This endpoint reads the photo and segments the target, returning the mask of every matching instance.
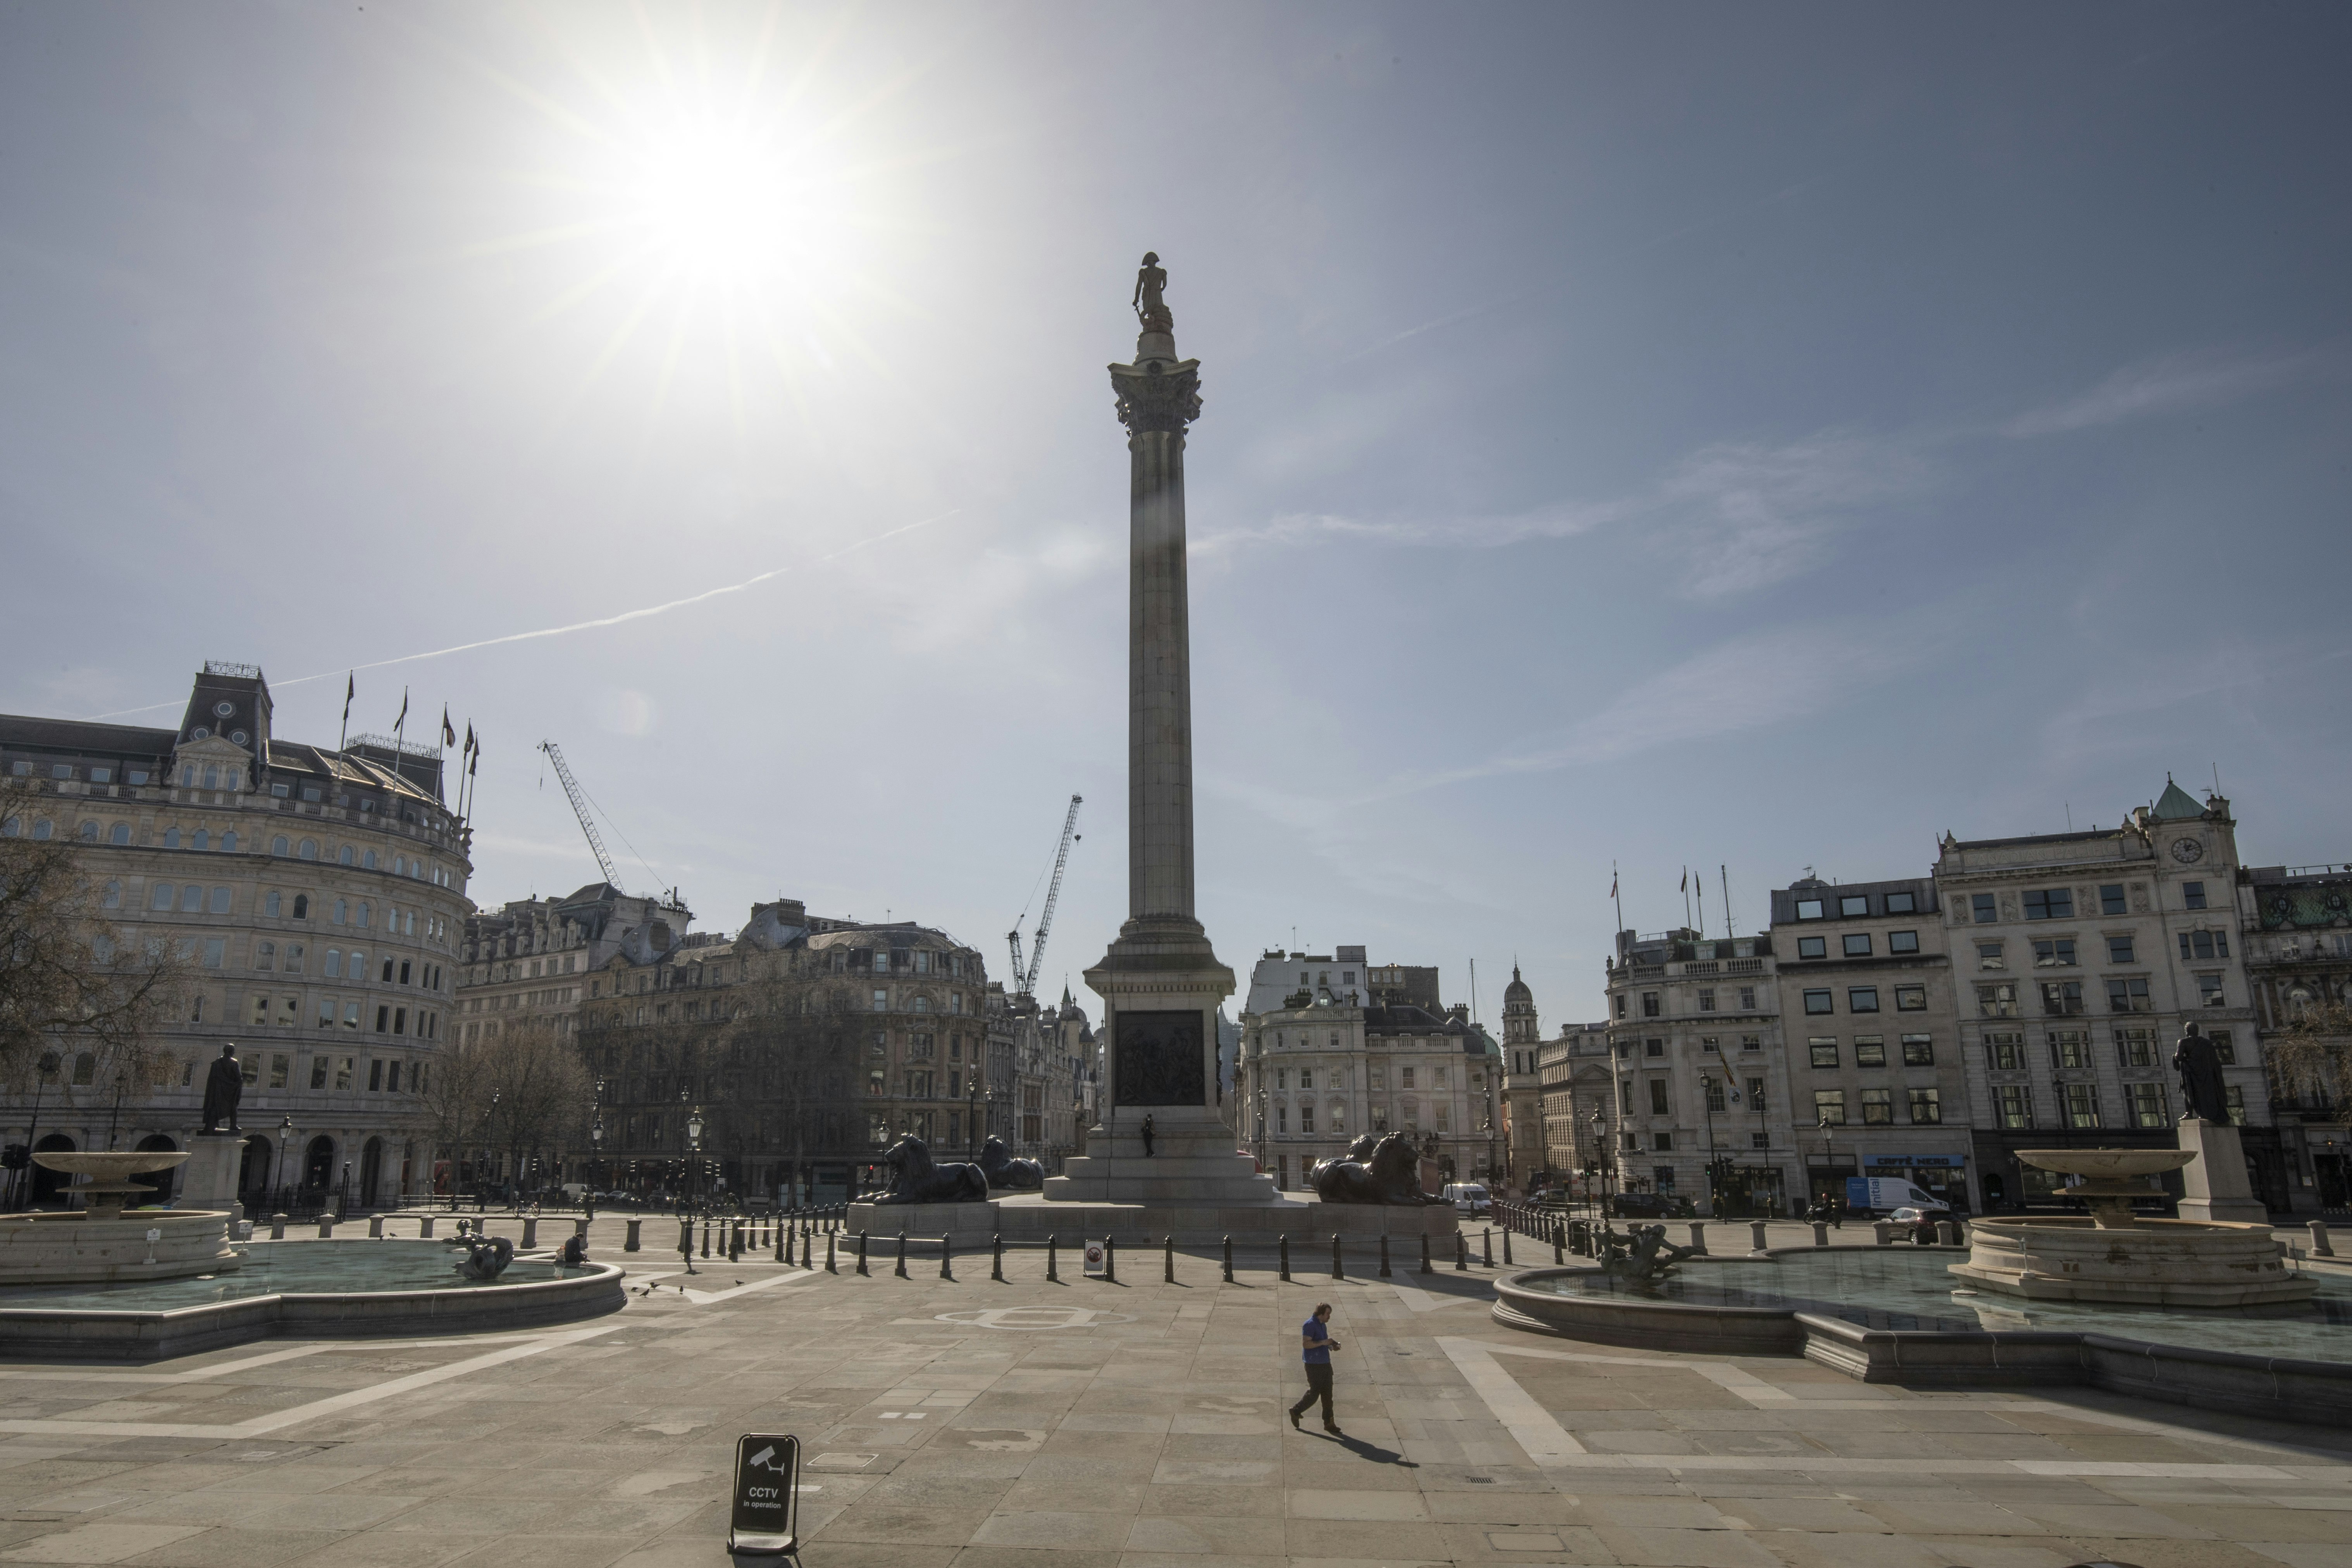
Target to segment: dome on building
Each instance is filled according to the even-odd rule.
[[[1519,969],[1515,963],[1512,980],[1507,987],[1503,996],[1506,1011],[1519,1007],[1532,1008],[1534,1005],[1531,990],[1521,978]]]

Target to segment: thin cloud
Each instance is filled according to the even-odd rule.
[[[2221,405],[2276,389],[2316,372],[2323,357],[2315,351],[2256,354],[2208,351],[2148,360],[2118,370],[2088,392],[2018,416],[2000,427],[2003,435],[2021,438],[2063,434],[2201,407]]]

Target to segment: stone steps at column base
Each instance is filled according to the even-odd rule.
[[[910,1237],[950,1236],[958,1250],[987,1249],[992,1235],[1001,1234],[1008,1243],[1037,1246],[1052,1234],[1066,1246],[1109,1234],[1123,1247],[1150,1238],[1152,1246],[1172,1231],[1181,1246],[1213,1246],[1228,1234],[1241,1246],[1272,1247],[1279,1235],[1291,1236],[1295,1267],[1305,1268],[1309,1260],[1297,1249],[1309,1242],[1326,1248],[1337,1230],[1352,1261],[1370,1265],[1371,1256],[1353,1249],[1385,1234],[1391,1237],[1392,1263],[1418,1258],[1418,1237],[1431,1237],[1433,1256],[1450,1259],[1438,1245],[1457,1229],[1458,1217],[1450,1205],[1401,1206],[1322,1204],[1319,1200],[1287,1197],[1266,1203],[1235,1205],[1050,1202],[1034,1194],[957,1205],[850,1205],[847,1228],[851,1236],[866,1228],[876,1249],[891,1243],[902,1228]]]

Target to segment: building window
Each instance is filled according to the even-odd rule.
[[[2191,910],[2201,910],[2208,908],[2204,883],[2200,881],[2187,881],[2182,884],[2182,889],[2185,908]]]
[[[1908,914],[1917,912],[1916,895],[1909,891],[1897,891],[1885,894],[1885,912],[1890,915],[1896,914]]]
[[[2207,1032],[2214,1046],[2219,1061],[2223,1065],[2236,1065],[2236,1060],[2231,1031],[2225,1029],[2213,1029]]]
[[[1311,1135],[1314,1131],[1314,1105],[1303,1102],[1299,1108],[1299,1131],[1302,1135]]]
[[[2223,984],[2223,977],[2221,973],[2199,973],[2197,978],[2201,1005],[2218,1007],[2227,1005]]]
[[[2210,961],[2216,958],[2227,959],[2230,955],[2226,931],[2196,931],[2178,932],[2181,960],[2186,961]]]
[[[2062,1085],[2066,1124],[2069,1128],[2094,1130],[2101,1126],[2095,1084],[2074,1082]]]
[[[1864,1125],[1892,1125],[1891,1089],[1884,1088],[1864,1088],[1860,1092],[1861,1119]]]
[[[1744,1083],[1748,1102],[1748,1109],[1760,1115],[1767,1110],[1765,1079],[1758,1077],[1748,1077]]]
[[[1848,987],[1849,1011],[1855,1014],[1874,1013],[1880,1011],[1878,991],[1875,986]]]
[[[1825,915],[1825,906],[1822,900],[1816,899],[1797,900],[1796,906],[1797,919],[1801,921],[1822,920]]]
[[[1816,1068],[1835,1068],[1839,1064],[1838,1040],[1833,1037],[1813,1037],[1809,1039],[1810,1065]]]
[[[1651,1113],[1654,1115],[1665,1115],[1670,1113],[1669,1087],[1664,1079],[1653,1079],[1648,1081],[1648,1095]]]
[[[1842,949],[1843,956],[1851,958],[1871,956],[1873,950],[1872,939],[1868,933],[1859,932],[1848,932],[1842,938]]]
[[[1887,933],[1888,952],[1893,954],[1914,954],[1919,951],[1918,932],[1914,930],[1891,931]]]
[[[115,823],[110,831],[110,842],[119,846],[127,846],[131,841],[131,828],[128,823]]]
[[[2100,886],[2098,890],[2102,915],[2119,915],[2127,913],[2125,887],[2120,884],[2107,884]]]
[[[1644,1056],[1650,1058],[1663,1058],[1664,1054],[1664,1040],[1658,1038],[1651,1038],[1644,1041]],[[1408,1067],[1405,1070],[1407,1075],[1406,1083],[1409,1088],[1411,1080],[1410,1076],[1412,1069]]]
[[[1895,1006],[1898,1011],[1925,1011],[1927,1006],[1924,984],[1902,984],[1895,987]]]
[[[1710,1076],[1703,1085],[1706,1108],[1710,1112],[1722,1113],[1727,1111],[1726,1086],[1724,1081]]]
[[[2028,1086],[2008,1085],[1996,1089],[1997,1115],[2000,1126],[2006,1130],[2029,1130],[2032,1125],[2031,1089]]]
[[[1835,1126],[1846,1125],[1846,1107],[1844,1091],[1841,1089],[1813,1090],[1813,1104],[1817,1122]]]
[[[2024,1037],[2021,1034],[2002,1032],[1987,1034],[1986,1040],[1989,1065],[1995,1070],[2025,1071],[2023,1043]]]
[[[2003,945],[2000,942],[1980,942],[1976,944],[1979,956],[1979,969],[1989,971],[2004,970]]]
[[[2171,1126],[2164,1089],[2161,1082],[2137,1082],[2125,1085],[2126,1105],[2131,1126],[2141,1129],[2162,1130]]]
[[[1976,989],[1980,1016],[2007,1018],[2020,1016],[2015,985],[2012,982],[1990,984],[1979,984]]]
[[[1937,1087],[1915,1087],[1908,1088],[1909,1119],[1912,1123],[1917,1125],[1937,1125],[1941,1123],[1940,1093]]]
[[[1822,959],[1826,957],[1826,939],[1819,936],[1801,936],[1798,940],[1798,955],[1801,960]]]
[[[1760,1034],[1748,1034],[1741,1037],[1740,1048],[1743,1052],[1761,1050]]]
[[[1824,988],[1803,991],[1803,1011],[1810,1016],[1826,1016],[1833,1013],[1832,991]]]
[[[872,1010],[879,1012],[888,1010],[888,993],[887,988],[875,988],[872,992]]]
[[[2044,1016],[2069,1016],[2083,1014],[2084,1005],[2082,983],[2078,981],[2042,982],[2040,987]],[[2111,992],[2116,983],[2110,982]]]
[[[1660,994],[1654,992],[1648,992],[1642,994],[1642,1015],[1645,1017],[1655,1017],[1661,1016],[1661,1002]]]
[[[2158,1065],[2153,1030],[2145,1028],[2116,1029],[2114,1036],[2120,1067],[2126,1068],[2152,1068]]]
[[[2076,963],[2075,943],[2073,939],[2038,939],[2033,942],[2035,967],[2074,966]]]
[[[2125,977],[2105,980],[2112,1012],[2126,1014],[2152,1012],[2152,1005],[2147,979],[2144,977]]]
[[[2231,1126],[2243,1127],[2246,1123],[2242,1087],[2238,1085],[2225,1085],[2224,1097],[2228,1121]]]
[[[1701,1048],[1704,1053],[1720,1054],[1720,1049],[1718,1037],[1710,1036],[1701,1037]]]
[[[1711,988],[1702,988],[1697,992],[1698,1010],[1702,1012],[1712,1012],[1716,1010],[1716,992]]]
[[[1841,916],[1844,918],[1857,918],[1866,916],[1869,912],[1867,897],[1863,895],[1848,895],[1841,898],[1840,904]]]
[[[1856,1036],[1853,1041],[1855,1067],[1878,1068],[1885,1067],[1885,1058],[1884,1036]]]
[[[2109,963],[2116,964],[2131,964],[2136,963],[2134,937],[2128,935],[2121,936],[2111,936],[2105,939],[2109,956]]]
[[[253,967],[257,971],[267,972],[274,969],[276,949],[273,942],[264,940],[257,942]]]
[[[2072,889],[2060,888],[2045,889],[2027,889],[2023,895],[2024,918],[2028,921],[2073,919],[2074,913]]]
[[[102,908],[111,910],[121,908],[122,900],[122,886],[120,880],[110,880],[105,886],[101,900]]]
[[[1993,895],[1979,893],[1971,896],[1971,907],[1973,919],[1976,923],[1994,923],[1998,918],[1996,899]]]
[[[1752,1012],[1756,1010],[1756,989],[1751,986],[1742,986],[1739,991],[1739,1007],[1742,1012]]]
[[[2051,1032],[2048,1037],[2051,1063],[2054,1069],[2080,1069],[2088,1067],[2086,1039],[2083,1030],[2060,1030]]]
[[[1905,1034],[1901,1040],[1904,1064],[1907,1067],[1933,1067],[1935,1059],[1931,1036],[1924,1034]]]

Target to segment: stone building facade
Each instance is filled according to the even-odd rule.
[[[581,1048],[599,1082],[598,1113],[606,1133],[595,1156],[604,1180],[625,1189],[708,1196],[719,1192],[769,1194],[795,1181],[822,1198],[875,1184],[884,1151],[901,1135],[920,1137],[940,1159],[961,1158],[978,1145],[976,1080],[984,1093],[989,987],[981,953],[943,932],[910,922],[878,924],[810,917],[797,900],[759,905],[731,941],[684,942],[644,959],[618,950],[590,974],[580,1027]],[[698,1147],[688,1134],[689,1118],[698,1114],[704,1130]]]
[[[177,1016],[158,1034],[143,1068],[67,1048],[55,1082],[43,1083],[39,1130],[25,1100],[13,1091],[0,1115],[0,1138],[48,1149],[79,1149],[117,1148],[184,1148],[197,1121],[207,1063],[233,1043],[245,1068],[241,1193],[251,1210],[290,1192],[380,1205],[424,1188],[433,1152],[419,1135],[415,1099],[446,1043],[470,871],[468,830],[445,805],[439,752],[381,737],[362,737],[335,750],[275,735],[270,693],[258,668],[209,662],[197,676],[176,730],[20,717],[0,717],[0,769],[17,789],[1,832],[69,838],[81,848],[105,912],[131,941],[170,943],[194,973]]]
[[[563,1040],[572,1038],[591,973],[619,954],[645,965],[690,941],[691,912],[677,898],[627,894],[602,881],[583,887],[566,898],[532,898],[467,916],[461,950],[453,1044],[461,1047],[499,1038],[501,1032],[526,1026],[543,1026]]]
[[[1805,1152],[1805,1195],[1843,1204],[1848,1176],[1906,1177],[1966,1213],[1970,1207],[1970,1087],[1960,1045],[1951,958],[1933,879],[1832,883],[1809,878],[1770,893],[1772,942],[1793,1094],[1789,1100],[1790,1132]]]
[[[1801,1189],[1803,1152],[1795,1141],[1787,1110],[1791,1087],[1775,970],[1777,945],[1770,935],[1716,941],[1685,927],[1648,937],[1622,931],[1608,975],[1609,1026],[1617,1079],[1614,1121],[1621,1190],[1689,1201],[1704,1213],[1717,1207],[1729,1215],[1781,1213]],[[1720,1202],[1709,1205],[1711,1184]]]
[[[1503,1094],[1507,1154],[1502,1183],[1508,1191],[1521,1194],[1549,1166],[1540,1064],[1542,1047],[1538,1013],[1532,995],[1515,963],[1512,982],[1507,986],[1504,998]]]
[[[2018,1163],[2018,1149],[2048,1146],[2173,1146],[2180,1107],[2169,1057],[2185,1021],[2196,1020],[2220,1047],[2233,1119],[2241,1123],[2256,1195],[2278,1210],[2290,1206],[2289,1169],[2271,1113],[2240,934],[2235,824],[2222,797],[2198,801],[2169,782],[2158,801],[2134,810],[2116,829],[1971,841],[1945,837],[1933,874],[1961,997],[1959,1032],[1976,1110],[1970,1160],[1979,1209],[2000,1211],[2050,1197],[2054,1177]]]
[[[1617,1078],[1608,1024],[1604,1021],[1563,1026],[1558,1037],[1541,1043],[1538,1055],[1545,1178],[1549,1188],[1582,1194],[1614,1185],[1618,1136]]]
[[[2352,1006],[2352,863],[2241,868],[2237,890],[2245,973],[2266,1062],[2271,1043],[2289,1024],[2319,1005]],[[2272,1108],[2288,1171],[2290,1205],[2296,1210],[2337,1215],[2352,1212],[2352,1131],[2347,1131],[2347,1107],[2338,1095],[2273,1083]]]

